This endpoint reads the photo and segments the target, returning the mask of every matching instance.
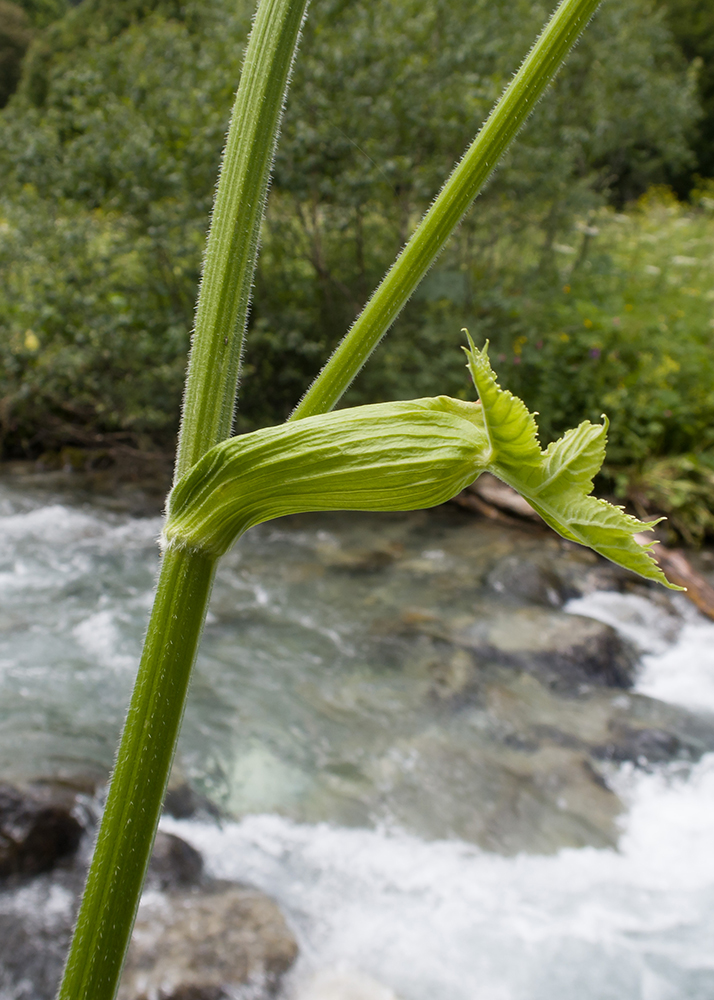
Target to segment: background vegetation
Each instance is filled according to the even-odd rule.
[[[605,410],[611,418],[610,485],[643,509],[667,508],[690,540],[714,527],[714,359],[714,190],[699,178],[714,175],[714,10],[705,0],[672,0],[667,6],[643,0],[607,2],[470,217],[351,392],[348,403],[439,393],[469,395],[458,331],[466,324],[478,342],[488,336],[502,380],[539,412],[546,437]],[[173,446],[204,235],[223,138],[252,8],[250,1],[86,0],[71,8],[62,0],[0,0],[0,142],[0,433],[4,455],[49,458],[67,444],[105,451],[120,442],[144,449]],[[550,8],[532,0],[506,2],[315,0],[286,112],[264,233],[238,418],[239,430],[283,419],[359,309],[509,78]]]

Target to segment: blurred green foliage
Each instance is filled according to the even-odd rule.
[[[21,8],[25,13],[33,27],[42,29],[65,15],[70,8],[69,0],[14,0],[17,6]]]
[[[612,418],[611,465],[621,485],[643,475],[648,460],[711,451],[710,279],[705,262],[714,227],[708,194],[687,209],[657,194],[625,214],[613,211],[657,184],[695,170],[701,67],[672,42],[667,10],[642,0],[605,4],[485,193],[348,396],[348,403],[440,393],[469,396],[458,330],[467,325],[476,338],[489,337],[501,379],[539,410],[546,435],[606,410]],[[5,453],[36,455],[65,443],[120,440],[172,447],[205,228],[253,3],[228,4],[223,0],[84,0],[74,8],[59,0],[22,0],[35,32],[18,90],[0,116],[0,423]],[[550,7],[533,0],[506,2],[316,0],[307,23],[277,155],[251,317],[237,427],[246,429],[284,419],[368,296],[518,64]]]
[[[714,4],[709,0],[667,0],[666,7],[668,25],[676,42],[687,60],[691,63],[697,78],[698,97],[702,107],[702,112],[691,144],[695,156],[694,173],[707,177],[714,177]],[[683,193],[688,194],[687,182],[691,179],[691,171],[677,177],[679,188],[684,183]]]
[[[0,0],[0,108],[4,107],[17,88],[20,80],[22,62],[32,38],[32,33],[29,20],[25,12],[18,6],[5,0]]]

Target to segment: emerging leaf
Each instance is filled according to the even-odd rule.
[[[522,401],[498,385],[488,359],[487,344],[479,351],[466,331],[469,340],[468,365],[481,402],[481,421],[489,446],[487,470],[519,492],[551,527],[567,539],[588,546],[610,560],[648,579],[657,581],[672,589],[683,589],[669,583],[651,555],[652,544],[642,545],[632,537],[639,532],[652,529],[657,522],[644,523],[625,513],[623,509],[591,495],[594,477],[604,460],[608,424],[594,425],[587,421],[568,431],[543,452],[538,441],[536,421]]]

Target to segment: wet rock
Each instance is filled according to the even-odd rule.
[[[229,994],[221,987],[213,986],[187,985],[185,986],[180,986],[175,990],[168,992],[160,990],[158,994],[159,1000],[229,1000]]]
[[[427,665],[431,681],[430,692],[438,701],[450,703],[454,707],[458,704],[477,701],[480,687],[480,675],[479,664],[469,651],[461,649],[450,649],[442,657],[431,660]]]
[[[174,835],[159,830],[157,834],[147,876],[147,886],[163,890],[200,885],[203,872],[203,861],[200,854],[185,841]]]
[[[499,608],[494,614],[466,623],[454,622],[447,634],[454,644],[471,649],[483,660],[508,664],[533,673],[551,685],[562,690],[576,690],[583,685],[601,685],[626,688],[632,685],[637,658],[633,650],[610,626],[589,618],[533,608],[514,609],[509,613]]]
[[[429,636],[433,641],[471,652],[473,659],[474,674],[490,663],[509,666],[532,673],[559,690],[577,692],[584,684],[626,688],[632,685],[637,657],[630,645],[610,626],[593,619],[535,607],[514,607],[509,609],[493,604],[481,606],[479,617],[439,618],[433,615],[403,616],[400,622],[391,624],[395,634]],[[461,691],[469,685],[462,668],[457,685]],[[447,669],[444,674],[455,677],[453,670]]]
[[[202,890],[176,890],[169,893],[146,893],[140,907],[117,1000],[219,1000],[224,996],[234,996],[237,988],[250,988],[255,999],[271,996],[297,956],[297,944],[276,904],[258,890],[234,884],[217,882]]]
[[[250,988],[250,1000],[267,1000],[296,956],[298,948],[276,904],[259,891],[230,883],[211,883],[192,888],[181,887],[159,892],[155,879],[142,900],[120,994],[122,1000],[234,1000],[237,987]],[[20,1000],[53,1000],[61,975],[86,874],[83,864],[75,864],[7,885],[0,892],[0,996]],[[182,845],[181,856],[185,861],[186,849],[198,854],[178,838],[170,838],[170,853],[175,854],[177,842]]]
[[[71,855],[77,850],[83,830],[67,801],[58,800],[49,792],[33,794],[3,783],[0,787],[0,876],[36,874],[51,869],[58,861]]]
[[[554,569],[543,562],[532,559],[524,559],[514,554],[502,560],[492,569],[487,578],[488,586],[502,596],[539,605],[554,607],[561,607],[569,597],[575,596],[575,591],[571,588],[567,588]]]
[[[216,819],[220,818],[220,810],[207,797],[200,794],[186,781],[181,781],[174,785],[170,785],[165,797],[163,808],[164,813],[176,819],[205,818],[211,818]]]
[[[368,780],[362,791],[366,814],[387,823],[394,823],[429,838],[458,837],[500,853],[555,851],[565,846],[611,846],[617,843],[621,801],[608,786],[606,762],[629,760],[640,768],[671,760],[689,762],[714,749],[714,721],[644,696],[592,685],[583,694],[565,693],[530,673],[459,659],[440,676],[442,713],[438,722],[413,735],[397,738],[377,758],[362,766]],[[469,679],[468,662],[475,672]]]
[[[714,719],[696,716],[685,709],[638,694],[624,694],[601,688],[593,688],[579,697],[563,696],[543,685],[533,676],[523,674],[484,685],[482,693],[483,710],[491,734],[508,742],[513,734],[525,745],[534,744],[539,747],[550,744],[586,752],[594,766],[600,761],[631,761],[642,766],[674,760],[696,761],[705,753],[714,751]]]
[[[317,545],[316,551],[322,564],[334,571],[340,571],[354,573],[375,573],[384,569],[402,557],[404,552],[404,547],[400,544],[387,542],[368,549],[344,549],[332,543],[323,542]]]
[[[410,740],[401,741],[382,759],[377,777],[383,793],[384,819],[433,838],[454,837],[475,843],[488,850],[507,855],[525,851],[549,854],[565,846],[614,846],[617,840],[616,819],[623,808],[617,796],[608,788],[584,751],[551,745],[510,747],[505,739],[500,747],[476,736],[470,740],[455,738],[434,729]]]
[[[612,741],[592,748],[593,755],[601,759],[618,762],[629,761],[645,766],[648,764],[668,762],[681,755],[685,749],[681,741],[674,733],[655,728],[635,728],[625,725],[613,725],[614,730]]]
[[[84,881],[84,870],[77,869],[60,869],[24,880],[12,888],[5,887],[0,893],[0,996],[14,1000],[51,1000],[55,995],[69,944],[77,907]]]

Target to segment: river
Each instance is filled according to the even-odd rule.
[[[300,943],[300,957],[284,988],[286,1000],[326,996],[353,1000],[711,1000],[714,989],[714,627],[677,596],[624,582],[586,552],[550,536],[481,521],[449,507],[406,515],[325,515],[287,519],[252,530],[226,558],[219,573],[181,736],[176,774],[233,819],[163,819],[163,826],[199,848],[212,875],[256,884],[277,899]],[[8,481],[0,483],[0,776],[19,783],[39,777],[105,780],[136,668],[157,565],[158,517],[131,517],[108,502]],[[524,659],[523,642],[536,629],[588,628],[587,619],[612,625],[637,663],[630,691],[566,672],[554,679],[540,660]]]

